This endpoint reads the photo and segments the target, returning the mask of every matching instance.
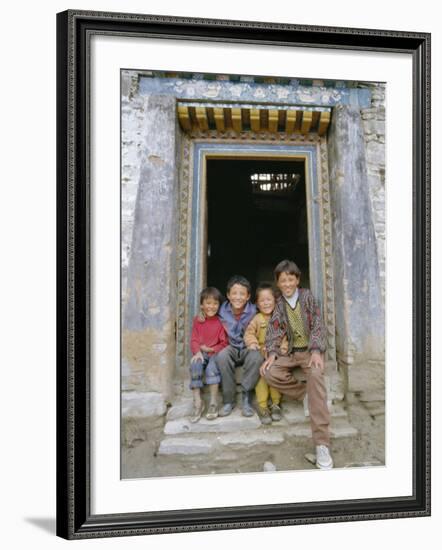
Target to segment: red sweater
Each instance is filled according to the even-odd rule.
[[[199,351],[200,351],[200,346],[204,345],[213,349],[215,354],[228,345],[228,339],[224,328],[218,316],[213,316],[215,317],[205,319],[203,322],[196,316],[193,321],[190,346],[193,355]]]

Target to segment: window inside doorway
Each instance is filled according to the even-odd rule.
[[[302,271],[301,286],[309,287],[308,233],[306,199],[305,168],[304,159],[291,160],[239,159],[207,159],[207,196],[208,228],[207,245],[207,283],[217,287],[224,292],[228,278],[234,274],[241,274],[249,279],[254,290],[260,282],[273,282],[273,269],[278,262],[286,258],[293,259]]]

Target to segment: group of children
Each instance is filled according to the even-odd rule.
[[[251,301],[251,285],[245,277],[235,275],[227,283],[227,300],[223,302],[222,294],[214,287],[205,288],[200,295],[200,313],[193,321],[191,341],[190,387],[193,391],[194,405],[191,422],[197,422],[204,413],[204,403],[201,393],[204,382],[209,386],[210,398],[206,418],[212,420],[220,416],[228,416],[236,406],[236,367],[242,366],[242,415],[249,417],[254,415],[253,394],[256,393],[257,411],[262,423],[266,425],[281,420],[281,394],[297,399],[308,398],[308,406],[313,438],[316,448],[316,465],[323,470],[333,468],[333,461],[329,449],[330,445],[329,426],[330,420],[324,376],[325,330],[319,306],[310,291],[299,287],[301,273],[294,261],[284,260],[275,267],[274,274],[277,291],[270,284],[260,284],[256,290],[255,305]],[[218,411],[218,388],[221,384],[223,407]],[[293,370],[296,366],[301,368],[302,379],[294,377]]]

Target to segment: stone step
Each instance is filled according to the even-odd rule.
[[[353,427],[346,418],[332,418],[330,425],[330,435],[332,439],[349,438],[358,436],[358,430]],[[304,423],[289,427],[286,433],[291,437],[311,437],[311,427],[309,423]]]
[[[262,427],[261,423],[257,414],[251,417],[243,417],[239,406],[229,416],[209,421],[204,416],[196,423],[190,423],[190,417],[192,410],[192,399],[187,399],[179,402],[169,409],[166,418],[166,423],[164,429],[165,435],[173,435],[193,433],[214,433],[256,430]],[[303,403],[295,401],[288,401],[283,403],[282,408],[282,421],[272,423],[272,427],[285,427],[296,424],[302,424],[306,423],[309,427],[309,417],[305,415]],[[330,406],[331,418],[347,418],[347,413],[340,404],[333,404]]]
[[[296,401],[288,401],[283,403],[282,408],[283,418],[290,424],[304,422],[308,417],[308,411],[305,411],[303,403]],[[336,418],[340,417],[345,418],[347,417],[347,413],[343,407],[339,404],[330,404],[329,407],[330,413],[332,418]]]
[[[241,412],[237,407],[229,416],[208,421],[204,416],[196,423],[191,423],[188,417],[183,417],[167,421],[164,428],[164,433],[168,435],[174,434],[197,433],[213,433],[239,431],[247,431],[251,429],[258,429],[261,425],[260,420],[256,414],[252,417],[245,417],[241,415]]]
[[[157,455],[192,455],[207,454],[211,452],[214,446],[213,441],[203,440],[195,438],[174,437],[162,440]]]
[[[259,445],[277,445],[283,443],[285,439],[285,435],[280,430],[276,431],[269,429],[264,429],[260,431],[244,433],[237,432],[220,435],[217,439],[220,445],[228,447],[231,449],[243,448],[245,446],[249,448]]]
[[[330,426],[330,435],[332,439],[336,439],[356,437],[359,433],[358,430],[351,425],[346,418],[336,418],[332,420]]]
[[[192,414],[192,410],[193,406],[192,398],[186,398],[188,399],[183,398],[174,404],[168,411],[166,417],[166,422],[169,421],[179,419]]]
[[[368,391],[364,391],[358,392],[359,394],[359,400],[362,402],[385,402],[385,391],[383,390],[370,390]]]
[[[185,433],[178,431],[167,434],[160,443],[157,455],[201,455],[214,454],[217,460],[231,460],[231,451],[246,451],[250,455],[267,451],[273,446],[281,445],[287,443],[292,444],[297,438],[306,439],[311,439],[311,430],[310,423],[307,419],[302,423],[290,425],[286,423],[275,423],[268,427],[260,426],[250,431],[242,429],[229,432],[219,430],[210,432],[198,430],[198,426],[203,420],[189,426],[194,429]],[[347,419],[343,417],[331,418],[330,433],[332,440],[355,437],[358,435],[358,431],[350,425]],[[234,411],[230,417],[209,421],[212,426],[219,422],[225,422],[240,411]],[[242,421],[250,422],[250,418],[239,417]]]
[[[248,432],[234,432],[218,435],[214,433],[210,434],[195,433],[186,435],[172,436],[166,436],[160,443],[157,455],[188,455],[207,454],[211,452],[217,452],[219,460],[221,458],[220,453],[227,450],[228,454],[223,457],[230,460],[234,456],[229,452],[238,450],[264,448],[269,446],[282,444],[285,440],[285,435],[280,431],[277,432],[268,430],[258,431]]]

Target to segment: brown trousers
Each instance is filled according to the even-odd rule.
[[[265,378],[270,386],[275,388],[283,394],[295,399],[303,399],[307,392],[308,402],[313,440],[316,445],[330,445],[330,437],[329,433],[330,415],[327,404],[327,395],[323,372],[318,368],[314,368],[308,367],[311,355],[309,351],[296,351],[287,356],[278,357],[265,374]],[[307,383],[305,383],[295,378],[293,371],[294,367],[301,367],[303,376]]]

